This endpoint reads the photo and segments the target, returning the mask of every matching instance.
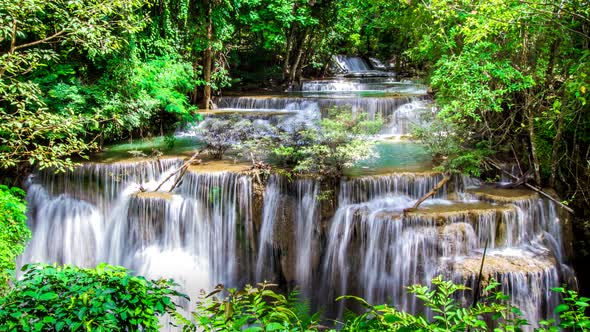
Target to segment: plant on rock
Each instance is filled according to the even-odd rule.
[[[301,129],[289,135],[283,135],[276,148],[272,150],[271,157],[280,161],[288,167],[292,167],[293,171],[300,173],[316,173],[327,178],[336,178],[342,175],[344,169],[352,166],[357,162],[374,156],[374,141],[366,138],[369,136],[378,133],[382,125],[381,119],[373,120],[368,120],[364,113],[354,115],[350,109],[342,108],[334,108],[329,111],[329,115],[316,123],[307,125]]]
[[[221,118],[213,117],[205,119],[197,128],[197,132],[206,145],[205,150],[215,159],[221,159],[227,151],[234,147],[239,145],[248,140],[256,133],[256,128],[250,120],[246,119],[241,119],[235,116],[231,116],[226,118]]]

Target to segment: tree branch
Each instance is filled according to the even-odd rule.
[[[446,184],[450,179],[450,175],[448,174],[444,174],[444,176],[442,180],[437,183],[433,189],[426,194],[420,198],[418,200],[411,208],[407,208],[403,210],[404,217],[407,213],[415,211],[421,203],[422,203],[427,199],[432,196]]]
[[[59,37],[65,33],[67,31],[64,29],[48,37],[35,41],[29,43],[23,44],[16,46],[13,48],[11,48],[12,52],[21,49],[47,42],[58,37]]]
[[[574,210],[562,203],[557,200],[550,195],[543,191],[543,190],[536,187],[525,182],[524,185],[530,189],[534,190],[535,191],[554,202],[572,214],[575,214]],[[488,161],[490,165],[504,173],[513,179],[518,180],[518,178],[510,173],[503,169],[493,161],[488,159]]]

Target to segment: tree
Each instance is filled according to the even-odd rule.
[[[42,168],[49,167],[63,168],[72,166],[73,162],[67,157],[74,154],[82,154],[93,147],[93,143],[88,143],[81,137],[84,131],[84,126],[94,119],[66,110],[60,113],[56,113],[46,108],[39,85],[31,80],[31,76],[36,70],[54,64],[75,50],[84,52],[91,58],[121,49],[125,42],[126,33],[132,33],[142,27],[142,17],[135,12],[144,4],[143,0],[105,2],[93,0],[70,2],[61,0],[55,1],[23,1],[8,0],[0,3],[0,98],[0,162],[4,168],[17,166],[27,162],[31,164],[38,163]]]
[[[441,109],[438,117],[468,138],[461,145],[470,153],[482,146],[495,151],[499,159],[510,159],[533,171],[534,182],[540,186],[547,183],[558,188],[564,197],[576,197],[572,204],[590,205],[590,166],[586,162],[590,144],[590,140],[585,133],[589,123],[587,100],[589,78],[588,55],[590,15],[584,1],[570,1],[558,2],[542,0],[529,1],[499,0],[475,3],[461,0],[434,0],[425,2],[405,1],[405,12],[413,18],[412,39],[407,53],[416,62],[422,62],[429,70],[430,81]],[[579,209],[579,215],[583,217],[585,209]]]
[[[311,144],[301,147],[300,152],[303,156],[294,167],[294,171],[304,173],[316,173],[329,178],[337,178],[341,176],[345,168],[351,167],[357,162],[374,156],[373,148],[374,142],[365,137],[379,133],[382,124],[381,120],[370,121],[363,117],[364,113],[353,116],[349,109],[336,109],[330,110],[330,115],[320,121],[318,130],[311,130],[306,133],[311,136]]]
[[[26,204],[24,200],[24,192],[18,188],[9,188],[0,184],[0,282],[0,295],[4,294],[8,288],[11,275],[14,271],[16,257],[22,253],[31,235],[26,223]]]

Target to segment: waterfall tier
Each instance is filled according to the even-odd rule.
[[[264,172],[255,175],[250,165],[220,161],[191,165],[186,172],[176,172],[185,160],[176,158],[105,163],[87,163],[61,175],[45,170],[32,176],[27,189],[28,212],[33,238],[20,260],[21,264],[39,261],[93,266],[100,262],[122,265],[151,278],[174,278],[193,298],[200,288],[211,289],[218,283],[236,287],[265,280],[277,282],[285,292],[297,286],[315,308],[325,307],[328,318],[342,317],[347,301],[333,302],[336,297],[347,294],[360,296],[375,304],[387,302],[409,312],[428,312],[404,287],[418,283],[426,285],[437,275],[473,286],[478,275],[484,248],[488,252],[483,272],[485,279],[495,278],[533,324],[541,318],[551,318],[558,296],[549,291],[574,275],[568,267],[562,220],[554,203],[528,190],[496,188],[471,178],[456,176],[416,210],[403,213],[442,180],[443,175],[435,171],[421,146],[379,144],[380,157],[358,163],[336,182],[321,181],[313,177],[290,177]],[[366,113],[369,118],[382,118],[386,125],[383,134],[406,135],[429,112],[436,111],[430,105],[423,85],[372,79],[340,79],[304,82],[302,91],[282,95],[224,97],[216,99],[217,107],[207,116],[227,116],[223,112],[256,117],[256,121],[275,124],[293,130],[299,121],[316,121],[328,114],[327,109],[336,106],[350,107],[355,114]]]

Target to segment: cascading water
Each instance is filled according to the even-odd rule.
[[[315,245],[318,241],[314,241],[314,236],[319,233],[318,212],[318,205],[319,183],[311,179],[297,180],[295,184],[296,188],[297,198],[295,217],[296,231],[296,247],[297,251],[296,270],[295,278],[299,285],[311,285],[313,269],[312,271],[314,252],[319,252],[319,247]]]
[[[532,323],[551,315],[559,298],[549,291],[572,276],[565,253],[558,211],[553,203],[527,191],[490,188],[471,178],[457,176],[416,210],[405,214],[403,210],[432,189],[444,177],[437,172],[412,168],[412,164],[401,163],[402,172],[384,168],[360,169],[358,177],[344,177],[330,188],[315,178],[289,178],[275,174],[259,184],[259,179],[243,172],[206,167],[202,169],[190,167],[176,189],[169,192],[178,174],[173,175],[157,193],[152,191],[184,162],[178,158],[114,163],[87,163],[63,175],[41,170],[33,176],[28,187],[29,221],[34,236],[19,263],[39,261],[93,266],[101,261],[123,265],[150,278],[174,278],[192,298],[202,288],[210,289],[219,282],[232,287],[265,280],[277,282],[285,291],[297,286],[316,308],[324,305],[328,316],[336,317],[343,314],[346,302],[333,303],[336,297],[347,294],[362,296],[372,303],[388,302],[403,310],[422,313],[426,308],[403,287],[416,283],[427,284],[438,274],[473,287],[478,275],[483,250],[487,242],[488,254],[484,268],[484,279],[495,278]],[[370,119],[381,117],[386,125],[385,134],[408,134],[412,124],[420,124],[423,112],[432,112],[423,87],[412,84],[372,78],[304,82],[301,91],[282,96],[223,97],[216,100],[219,110],[257,110],[255,122],[263,127],[271,123],[288,131],[296,131],[300,122],[317,122],[333,106],[350,106],[355,114],[365,111]],[[266,115],[278,110],[281,116]]]
[[[376,79],[372,78],[350,79],[340,79],[320,80],[308,80],[302,82],[300,90],[305,93],[322,92],[329,92],[333,93],[340,92],[365,91],[375,92],[404,87],[408,87],[412,84],[404,85],[393,79],[382,78]],[[415,84],[412,85],[418,90],[420,87]]]
[[[433,107],[423,100],[414,100],[397,108],[391,116],[391,119],[386,122],[390,124],[387,128],[387,134],[404,135],[411,134],[414,127],[423,125],[427,122],[423,119],[430,113],[431,116],[434,111]]]
[[[50,187],[52,194],[34,179],[28,188],[29,222],[34,235],[20,262],[52,262],[91,266],[103,262],[125,266],[148,277],[172,277],[183,286],[183,290],[194,296],[199,289],[210,289],[218,282],[234,287],[249,278],[241,273],[238,260],[248,260],[249,245],[255,246],[249,239],[255,235],[252,225],[252,185],[250,177],[227,172],[203,173],[187,172],[179,189],[173,193],[161,192],[150,192],[176,168],[177,162],[169,162],[169,168],[153,166],[158,162],[139,162],[132,167],[128,164],[99,164],[80,168],[61,176],[61,180],[54,179],[58,185]],[[107,189],[118,187],[121,191],[115,195],[110,195],[110,190],[94,190],[93,186],[98,183]],[[173,176],[162,186],[166,191],[175,180]],[[125,177],[116,178],[123,172],[113,173],[108,170],[124,171]],[[73,195],[84,197],[88,200],[76,199]],[[82,181],[76,185],[72,178]],[[102,209],[93,204],[108,206]],[[46,178],[37,176],[43,183]],[[93,185],[87,186],[85,180]]]
[[[370,64],[362,58],[353,56],[337,55],[335,58],[342,68],[348,72],[360,72],[372,70],[372,68]]]
[[[318,265],[318,254],[321,250],[319,243],[319,204],[318,200],[319,188],[319,182],[312,179],[300,179],[290,182],[285,178],[275,175],[270,178],[264,193],[264,200],[258,257],[256,265],[256,277],[260,280],[275,280],[278,272],[283,278],[290,282],[295,282],[305,293],[313,282],[315,272],[313,267]],[[282,261],[278,256],[283,254]]]
[[[434,173],[396,173],[398,174],[383,175],[345,179],[340,182],[339,199],[339,206],[343,206],[347,204],[363,202],[371,200],[378,197],[390,194],[397,194],[406,195],[414,198],[418,198],[424,195],[429,191],[443,178],[442,174]],[[438,197],[446,197],[446,185],[435,195]]]
[[[269,179],[263,195],[264,201],[262,216],[262,225],[260,231],[258,253],[255,276],[257,280],[272,280],[276,266],[276,253],[275,249],[279,246],[274,243],[274,232],[275,222],[278,216],[282,197],[281,184],[281,177],[274,175]]]

